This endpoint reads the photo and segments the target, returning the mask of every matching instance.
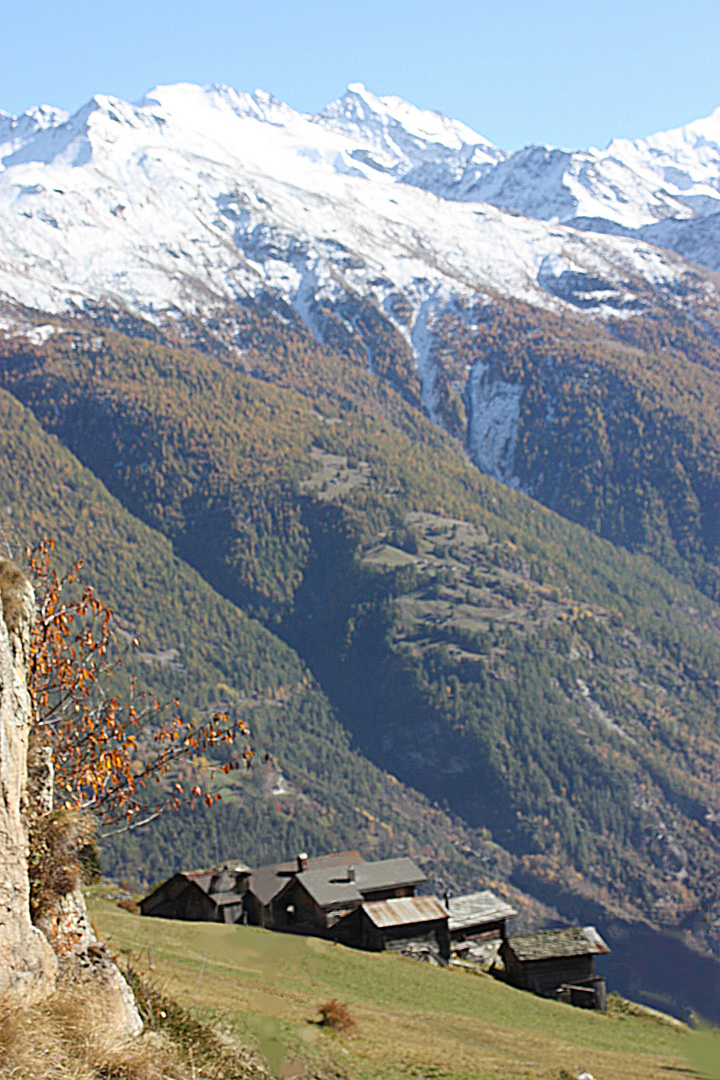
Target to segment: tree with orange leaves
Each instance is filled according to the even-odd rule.
[[[33,707],[33,739],[36,746],[51,748],[56,805],[83,812],[105,825],[120,824],[130,830],[167,810],[202,801],[209,806],[219,797],[196,783],[186,787],[173,774],[181,761],[200,757],[214,747],[234,744],[237,737],[249,735],[243,720],[230,724],[225,713],[217,713],[203,724],[183,719],[175,699],[171,719],[162,719],[164,709],[158,700],[137,692],[133,679],[129,702],[108,692],[108,683],[123,658],[112,658],[120,634],[127,638],[129,649],[138,648],[139,642],[125,634],[109,606],[96,596],[91,586],[80,584],[81,559],[62,577],[54,566],[55,543],[46,538],[33,549],[26,549],[30,576],[36,592],[37,612],[31,639],[29,686]],[[252,751],[247,744],[239,757],[218,765],[216,770],[227,773],[251,762]]]

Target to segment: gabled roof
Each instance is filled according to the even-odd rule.
[[[507,944],[519,961],[536,960],[585,955],[610,953],[610,949],[593,926],[587,926],[543,931],[510,937]]]
[[[358,886],[357,882],[348,878],[346,866],[342,866],[333,871],[325,869],[321,870],[307,871],[301,874],[297,874],[295,879],[305,890],[312,899],[322,908],[352,904],[358,904],[363,900],[363,895]]]
[[[291,861],[263,866],[252,872],[248,882],[248,891],[254,895],[264,908],[273,898],[280,893],[292,876],[297,873],[298,867],[297,859]],[[307,859],[306,866],[308,871],[363,863],[362,857],[356,850]]]
[[[177,876],[184,877],[190,882],[196,885],[207,894],[209,891],[211,882],[217,871],[213,868],[209,869],[190,871],[181,871]]]
[[[361,902],[367,894],[380,890],[421,885],[428,879],[410,858],[397,858],[371,862],[361,862],[354,866],[354,875],[349,872],[350,863],[338,867],[308,870],[294,877],[321,908],[340,907]]]
[[[517,911],[488,889],[475,893],[449,898],[447,905],[449,913],[449,927],[451,931],[489,923],[517,915]]]
[[[447,919],[447,911],[443,904],[435,897],[404,897],[364,903],[360,907],[377,928],[382,928],[421,923]]]

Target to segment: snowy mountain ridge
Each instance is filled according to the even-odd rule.
[[[71,116],[46,106],[0,122],[0,298],[42,311],[59,313],[101,303],[156,321],[186,314],[205,318],[245,297],[271,297],[290,305],[322,340],[331,317],[356,335],[359,306],[369,302],[405,341],[421,377],[423,398],[431,417],[438,416],[436,329],[448,310],[472,326],[478,308],[503,295],[554,311],[568,310],[603,319],[623,319],[659,304],[681,307],[718,295],[716,278],[673,254],[627,233],[630,228],[675,228],[669,246],[692,246],[695,236],[682,229],[705,227],[696,243],[713,253],[715,220],[710,211],[720,203],[720,111],[695,125],[643,141],[575,154],[536,146],[508,155],[462,124],[391,97],[377,98],[359,84],[315,116],[298,113],[262,90],[249,95],[223,86],[157,86],[135,105],[100,94]],[[479,367],[467,384],[483,408],[482,432],[469,432],[471,452],[482,468],[511,481],[509,440],[490,434],[496,410],[503,433],[510,430],[518,398],[514,388],[490,387]],[[373,344],[365,339],[369,367],[373,366]],[[585,229],[574,227],[582,210]]]
[[[522,221],[505,196],[508,180],[500,181],[518,155],[508,156],[458,122],[416,109],[396,98],[377,98],[355,83],[342,98],[314,117],[300,114],[265,93],[243,94],[226,87],[180,85],[153,89],[136,105],[98,95],[71,117],[45,106],[2,125],[0,188],[0,289],[9,298],[50,311],[104,296],[146,311],[196,304],[201,294],[225,300],[262,286],[280,290],[295,307],[304,305],[301,284],[310,269],[329,289],[368,291],[373,280],[386,279],[383,289],[413,287],[427,297],[436,290],[473,297],[490,289],[545,305],[565,298],[552,281],[565,273],[603,279],[604,287],[586,293],[582,305],[619,312],[638,291],[617,286],[628,278],[668,282],[685,273],[672,257],[634,242],[548,227],[552,193]],[[472,207],[462,174],[469,169],[486,173],[487,204]],[[529,148],[519,165],[537,173],[537,148]],[[541,155],[554,169],[565,152],[543,150]],[[540,200],[542,191],[526,184],[524,203]],[[486,205],[502,201],[514,214]]]

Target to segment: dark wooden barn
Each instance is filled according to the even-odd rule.
[[[610,949],[593,926],[543,931],[510,937],[501,944],[500,952],[505,968],[506,980],[513,985],[540,995],[565,1000],[572,1004],[605,1011],[605,979],[595,974],[594,955],[610,953]]]
[[[447,910],[437,898],[412,896],[363,903],[339,922],[335,928],[335,939],[354,947],[376,951],[390,950],[418,954],[426,953],[442,962],[448,962],[450,955],[450,945]]]
[[[363,864],[363,858],[356,850],[310,858],[302,852],[295,860],[263,866],[253,871],[249,878],[245,898],[245,909],[247,920],[250,924],[269,927],[274,927],[278,917],[280,926],[284,926],[288,921],[284,906],[278,902],[278,898],[295,876],[310,872],[334,872],[351,865]]]
[[[181,872],[176,874],[139,902],[142,915],[147,916],[197,921],[206,921],[234,923],[242,918],[244,897],[251,870],[242,864],[233,863],[218,868]]]
[[[273,925],[278,928],[283,927],[300,930],[327,931],[341,918],[364,902],[414,896],[417,886],[426,882],[426,877],[410,858],[397,858],[372,862],[362,862],[307,870],[295,874],[273,901]]]

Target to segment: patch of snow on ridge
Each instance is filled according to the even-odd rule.
[[[350,83],[344,96],[329,105],[316,116],[319,123],[333,121],[345,127],[374,130],[382,129],[386,132],[394,125],[404,133],[422,142],[438,144],[450,149],[458,150],[465,146],[482,146],[492,154],[502,153],[487,140],[460,121],[450,119],[439,112],[420,109],[396,96],[378,97],[367,90],[362,83]]]

